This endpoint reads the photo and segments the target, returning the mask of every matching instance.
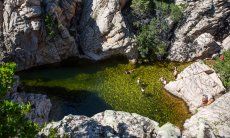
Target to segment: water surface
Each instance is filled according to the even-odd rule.
[[[27,91],[40,92],[45,92],[51,99],[53,105],[50,116],[51,120],[60,120],[64,115],[72,114],[92,116],[96,113],[109,109],[130,112],[134,112],[159,122],[161,125],[167,122],[170,122],[180,127],[182,127],[183,122],[191,116],[185,104],[182,100],[175,97],[169,94],[164,90],[159,78],[163,76],[169,80],[173,80],[174,78],[172,73],[175,65],[181,70],[185,68],[188,64],[171,63],[163,62],[157,62],[151,65],[136,65],[136,66],[129,64],[124,60],[120,58],[115,59],[112,59],[98,63],[78,64],[74,66],[59,66],[43,69],[35,69],[20,73],[21,78],[23,83],[26,87]],[[137,78],[140,78],[142,83],[146,86],[145,92],[141,92],[141,86],[137,84]],[[126,70],[135,70],[130,74],[125,74]]]

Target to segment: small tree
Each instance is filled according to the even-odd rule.
[[[37,133],[39,129],[37,128],[39,128],[37,124],[32,122],[27,119],[26,120],[26,115],[29,111],[30,109],[30,105],[19,104],[9,101],[2,101],[1,99],[0,104],[0,136],[1,138],[16,137],[25,138],[30,137],[34,137]],[[16,64],[14,63],[3,63],[0,67],[0,99],[5,96],[6,92],[11,89],[12,86],[14,82],[14,74],[16,66]]]
[[[157,58],[158,59],[162,59],[167,53],[168,46],[170,42],[171,37],[170,35],[170,31],[171,31],[167,22],[167,18],[170,17],[176,24],[183,17],[182,8],[179,7],[172,2],[174,1],[160,0],[133,0],[131,6],[133,10],[134,18],[133,25],[132,23],[133,28],[137,30],[137,40],[139,55],[139,59],[146,62],[152,61]]]
[[[33,137],[38,133],[39,127],[37,124],[30,121],[25,117],[26,115],[30,110],[30,105],[28,104],[26,105],[22,104],[18,104],[11,101],[2,101],[4,102],[0,102],[0,137],[4,138],[5,137],[18,137],[22,138]]]
[[[14,63],[2,63],[4,64],[0,65],[0,97],[4,96],[6,94],[7,90],[9,90],[13,84],[14,81],[13,76],[14,78],[14,73],[16,68],[16,64]]]
[[[140,55],[141,60],[147,62],[152,61],[158,57],[158,58],[161,57],[166,54],[167,47],[167,43],[161,40],[163,34],[168,28],[166,22],[162,21],[161,23],[160,19],[154,18],[149,25],[144,26],[141,31],[139,35],[137,37],[138,50]]]

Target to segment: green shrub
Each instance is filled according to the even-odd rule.
[[[2,63],[4,64],[0,65],[0,98],[4,96],[8,89],[9,90],[13,84],[14,81],[13,76],[14,78],[14,73],[16,68],[16,64],[14,63]]]
[[[137,30],[137,42],[140,60],[145,61],[147,62],[152,61],[157,57],[158,59],[163,57],[166,53],[168,44],[170,41],[170,35],[167,34],[171,31],[167,23],[167,18],[170,17],[174,22],[175,23],[179,22],[183,16],[182,9],[182,7],[176,5],[165,0],[160,1],[154,0],[133,0],[132,3],[131,7],[133,10],[133,14],[135,18],[133,22],[133,28]],[[151,21],[146,23],[146,19]]]
[[[149,25],[144,26],[141,31],[139,35],[137,37],[138,50],[140,55],[140,60],[147,62],[152,61],[158,57],[160,56],[161,57],[166,54],[167,46],[166,42],[165,42],[161,40],[162,34],[163,33],[168,29],[167,23],[165,22],[161,22],[160,19],[154,18]]]
[[[52,38],[55,37],[55,29],[57,29],[57,21],[53,19],[51,15],[49,14],[48,13],[45,17],[45,23],[46,29],[48,36]]]
[[[11,137],[18,137],[22,138],[33,137],[37,134],[38,130],[38,125],[32,122],[27,120],[25,117],[29,110],[30,110],[30,106],[28,103],[27,105],[19,104],[9,101],[0,101],[0,137],[6,138]],[[12,86],[14,82],[14,78],[13,80],[15,70],[16,68],[16,64],[14,63],[3,63],[0,67],[0,98],[5,96],[6,93]]]
[[[132,3],[131,8],[135,11],[133,12],[138,13],[142,15],[148,14],[154,10],[154,4],[153,0],[132,0]]]
[[[225,87],[229,88],[230,86],[230,51],[227,51],[223,53],[224,58],[223,62],[219,57],[216,61],[216,64],[214,66],[215,70],[219,73],[222,81],[225,86]]]
[[[9,137],[18,137],[20,138],[35,137],[39,130],[39,126],[36,124],[26,119],[25,116],[29,111],[30,110],[30,106],[29,104],[25,105],[19,104],[9,101],[2,101],[4,102],[0,102],[0,137],[4,137],[8,138]]]
[[[171,16],[173,21],[175,22],[179,22],[183,16],[183,12],[181,11],[183,10],[181,6],[178,6],[172,3],[171,5],[170,3],[170,16]]]

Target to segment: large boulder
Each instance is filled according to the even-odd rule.
[[[199,111],[184,123],[184,127],[183,136],[185,138],[196,138],[194,137],[201,138],[212,138],[221,137],[226,138],[230,137],[230,93],[228,92],[219,98],[213,103],[209,106],[204,108],[199,109]]]
[[[29,113],[28,113],[26,117],[30,120],[39,124],[40,125],[42,125],[48,122],[49,120],[49,114],[51,110],[52,105],[50,100],[46,95],[40,94],[28,93],[23,92],[21,88],[20,87],[20,78],[17,76],[14,77],[15,81],[11,90],[12,91],[7,92],[5,99],[10,100],[17,103],[22,104],[28,104],[28,102],[31,106],[31,109]]]
[[[40,125],[42,125],[48,122],[49,120],[49,115],[52,105],[50,100],[46,95],[38,94],[29,93],[21,92],[23,93],[14,92],[14,93],[9,94],[7,98],[17,103],[21,104],[25,104],[30,103],[31,107],[31,109],[29,113],[28,113],[26,117],[30,120],[39,124]]]
[[[49,123],[39,134],[39,137],[49,136],[52,130],[56,132],[56,135],[62,137],[66,136],[73,137],[87,137],[91,138],[91,137],[95,138],[104,137],[151,137],[167,138],[169,137],[176,138],[180,136],[180,130],[176,127],[168,123],[160,128],[156,122],[147,118],[134,113],[133,114],[124,112],[108,110],[97,114],[90,118],[83,116],[71,115],[65,116],[62,121]]]
[[[222,41],[229,35],[230,31],[230,6],[229,1],[225,0],[209,0],[201,1],[191,0],[187,1],[183,0],[176,0],[176,4],[183,4],[186,8],[184,11],[184,18],[175,32],[175,40],[172,44],[170,49],[168,59],[175,61],[189,61],[194,60],[198,58],[201,59],[208,58],[212,57],[212,55],[220,52],[220,46]]]
[[[119,54],[124,55],[131,59],[136,57],[136,51],[134,45],[134,41],[131,34],[128,30],[121,12],[120,0],[85,0],[83,10],[82,17],[80,23],[81,32],[80,34],[81,46],[83,53],[89,57],[94,60],[98,60],[103,59],[110,56]]]
[[[168,83],[169,84],[165,85],[165,89],[174,95],[181,98],[186,102],[189,107],[190,111],[194,114],[196,110],[201,104],[202,100],[202,96],[203,94],[210,95],[217,97],[221,95],[225,90],[225,89],[221,81],[215,71],[208,66],[203,63],[199,62],[195,62],[185,69],[179,74],[178,75],[176,80]]]

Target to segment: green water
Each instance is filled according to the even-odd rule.
[[[160,123],[161,125],[167,122],[170,122],[180,127],[182,127],[183,122],[190,117],[187,107],[183,101],[169,94],[164,90],[159,78],[163,76],[169,80],[173,80],[174,78],[172,73],[175,65],[181,70],[188,66],[188,64],[184,64],[160,62],[155,63],[151,65],[134,65],[128,64],[125,60],[117,58],[98,63],[80,64],[73,66],[61,66],[43,69],[36,69],[20,73],[23,84],[32,91],[45,91],[51,97],[51,101],[53,101],[53,108],[51,112],[55,114],[62,111],[66,115],[70,113],[90,116],[98,112],[108,109],[118,110],[119,111],[134,112],[152,119]],[[137,78],[140,77],[142,83],[146,84],[146,88],[145,92],[141,92],[140,87],[137,83]],[[134,69],[135,69],[133,73],[129,74],[125,74],[124,71]]]

